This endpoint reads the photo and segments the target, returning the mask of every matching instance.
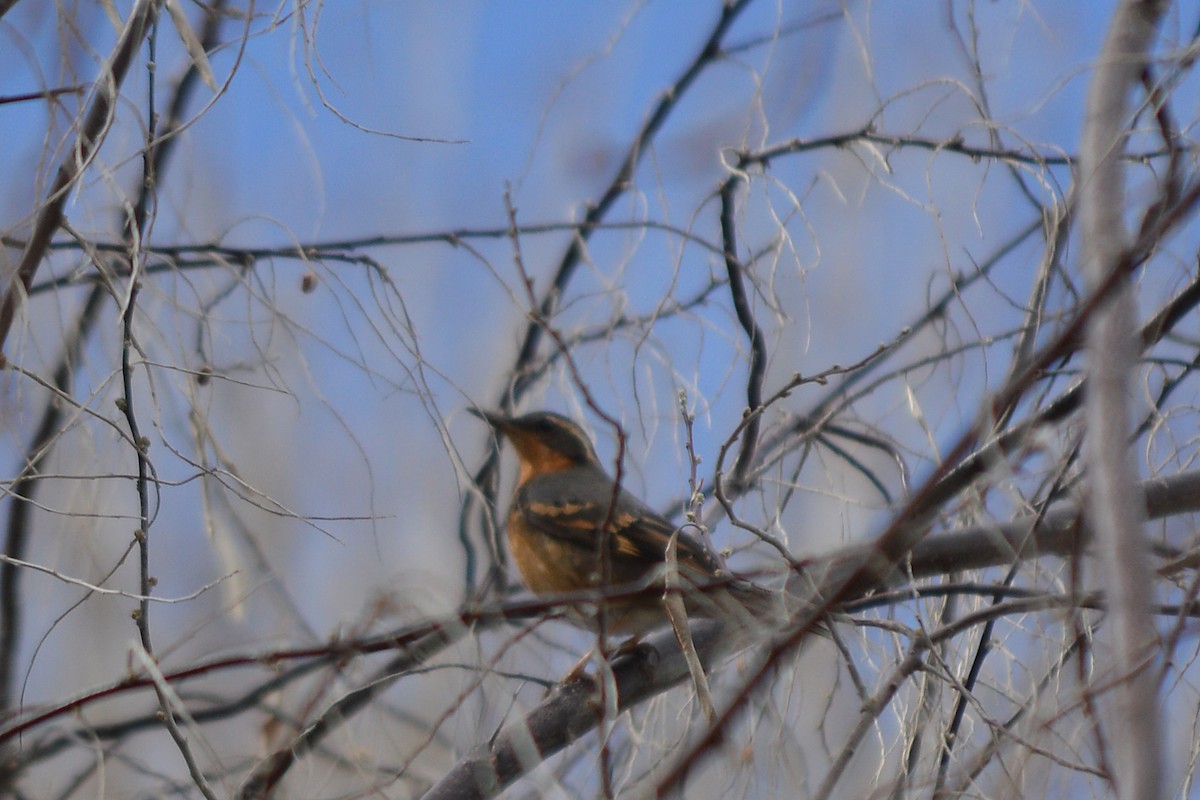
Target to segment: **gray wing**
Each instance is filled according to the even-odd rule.
[[[524,484],[514,499],[515,508],[529,526],[555,539],[596,553],[596,535],[607,520],[613,558],[650,563],[664,562],[669,541],[678,528],[623,489],[614,500],[612,481],[600,470],[588,465],[538,476]],[[706,577],[716,575],[720,568],[714,556],[700,543],[684,531],[680,531],[677,540],[677,560],[680,567]]]

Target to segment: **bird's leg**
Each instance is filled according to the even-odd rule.
[[[564,684],[571,683],[583,678],[586,673],[586,668],[597,648],[589,648],[559,683]]]
[[[562,683],[568,683],[582,678],[586,673],[586,668],[594,656],[598,654],[610,661],[615,658],[635,652],[641,645],[642,634],[636,634],[617,645],[615,649],[603,648],[598,645],[589,649],[575,664],[562,680]]]

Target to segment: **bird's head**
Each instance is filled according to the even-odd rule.
[[[531,475],[599,462],[591,441],[581,427],[566,417],[550,412],[537,412],[515,417],[474,409],[470,409],[472,413],[488,422],[494,430],[506,437],[513,445],[521,461],[521,481]]]

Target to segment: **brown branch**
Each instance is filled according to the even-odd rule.
[[[844,603],[916,578],[1002,565],[1045,556],[1066,557],[1082,545],[1089,534],[1080,519],[1078,502],[1064,500],[1052,505],[1041,515],[1032,515],[994,526],[976,526],[953,532],[930,535],[915,547],[905,568],[864,573],[862,563],[877,551],[874,543],[853,546],[807,562],[790,583],[789,594],[809,597],[812,584],[847,584]],[[508,725],[487,744],[457,763],[425,796],[425,800],[482,800],[495,796],[542,761],[596,728],[595,689],[589,678],[561,686],[537,707]],[[669,629],[645,640],[637,651],[615,659],[611,665],[620,709],[627,709],[687,679],[687,665]],[[1158,518],[1200,510],[1200,470],[1142,484],[1148,517]],[[745,645],[744,631],[724,631],[709,621],[698,621],[693,628],[693,640],[706,665],[737,647]],[[985,615],[958,624],[984,623],[993,609],[985,609]],[[794,617],[807,622],[810,606]],[[1031,604],[1053,602],[1031,597]],[[803,630],[794,644],[806,636]]]
[[[59,427],[68,406],[51,398],[47,402],[24,457],[24,462],[18,479],[12,483],[5,528],[4,553],[14,559],[23,559],[29,544],[35,499],[41,485],[40,470],[60,432]],[[16,692],[16,662],[21,633],[21,588],[22,570],[8,560],[0,564],[0,709],[11,709]],[[74,328],[68,335],[66,345],[53,374],[52,384],[61,393],[69,392],[71,376],[83,346],[99,315],[106,292],[98,285],[90,294],[75,319]]]
[[[47,100],[68,94],[81,94],[87,90],[88,86],[84,84],[69,86],[59,87],[33,92],[22,93],[13,95],[0,95],[0,105],[6,105],[39,100]]]
[[[592,226],[602,220],[617,199],[632,188],[635,168],[649,148],[650,143],[700,74],[710,65],[721,57],[721,43],[735,20],[749,4],[750,0],[733,0],[723,4],[720,15],[699,51],[678,79],[664,90],[634,139],[610,183],[597,202],[588,208],[578,235],[574,237],[559,262],[549,288],[544,292],[539,311],[542,318],[552,319],[560,300],[583,255],[583,249],[592,232]],[[501,399],[502,408],[509,408],[519,400],[530,384],[523,373],[526,366],[533,362],[544,329],[532,321],[527,327],[512,373],[514,377],[512,387]]]
[[[732,475],[735,492],[742,488],[756,453],[761,415],[756,413],[762,405],[763,385],[766,371],[767,353],[763,331],[757,323],[745,288],[744,267],[737,256],[737,233],[735,220],[736,192],[743,181],[740,169],[725,180],[720,191],[720,223],[723,245],[723,254],[733,306],[739,323],[749,339],[750,361],[746,383],[747,406],[745,412],[748,416],[742,435],[742,443]]]
[[[631,189],[636,168],[660,129],[702,72],[722,56],[721,43],[735,20],[749,4],[751,0],[730,0],[722,5],[721,13],[698,53],[675,81],[663,91],[634,138],[614,176],[598,200],[589,206],[575,236],[560,259],[550,283],[537,304],[537,319],[552,320],[560,301],[584,254],[584,246],[617,199]],[[510,383],[500,397],[497,407],[506,411],[515,407],[536,378],[532,370],[545,328],[534,318],[528,324],[510,375]],[[459,540],[464,550],[467,593],[474,592],[476,555],[466,528],[477,496],[469,493],[460,510]],[[494,500],[487,493],[495,481],[494,473],[499,463],[492,453],[472,476],[474,486],[484,487],[484,501]]]
[[[492,627],[504,621],[549,616],[568,606],[593,606],[597,598],[592,594],[510,602],[441,619],[423,621],[394,632],[357,640],[337,641],[311,647],[227,656],[163,675],[174,688],[227,671],[295,662],[295,666],[240,697],[217,706],[191,711],[192,718],[199,724],[223,720],[255,706],[264,698],[320,668],[374,653],[401,650],[391,664],[375,673],[382,680],[421,663],[466,632]],[[909,567],[855,586],[853,594],[862,599],[871,594],[870,605],[899,603],[912,598],[912,591],[879,596],[892,586],[908,586],[910,576],[918,579],[1049,556],[1066,557],[1082,545],[1087,536],[1075,502],[1060,500],[1039,517],[1032,515],[1003,524],[973,527],[929,536],[913,551]],[[617,686],[621,707],[629,707],[686,679],[686,663],[653,668],[655,658],[673,658],[674,634],[668,630],[662,642],[663,653],[644,655],[621,669],[649,675],[623,675]],[[42,708],[0,730],[0,743],[31,735],[42,726],[100,703],[152,688],[154,682],[143,676],[126,679],[51,708]],[[1149,518],[1159,519],[1200,510],[1200,470],[1142,484]],[[799,596],[816,579],[849,575],[873,547],[869,543],[845,548],[803,564],[804,574],[793,578],[792,592]],[[90,735],[101,741],[114,741],[161,724],[156,714],[89,728]],[[50,757],[77,742],[77,734],[69,733],[25,747],[22,766]],[[565,704],[554,713],[574,719],[571,702],[582,702],[589,695],[571,684],[546,701]],[[704,653],[721,652],[720,632],[705,629],[700,621],[693,637]],[[354,691],[341,701],[344,718],[366,706],[370,693]],[[305,732],[296,742],[306,752],[329,732],[329,722]],[[277,767],[284,755],[276,754],[255,773],[260,776]],[[1194,562],[1177,559],[1172,569],[1194,567]],[[996,586],[972,588],[972,592],[996,592]],[[850,600],[846,610],[868,606]],[[543,759],[556,751],[552,748],[538,751]],[[588,708],[593,727],[596,721],[594,709]],[[515,773],[505,779],[508,784],[520,775]],[[572,736],[583,735],[586,725]],[[641,680],[647,684],[634,692]]]
[[[376,672],[374,677],[364,685],[343,695],[297,736],[260,762],[243,785],[237,796],[245,800],[269,797],[287,772],[299,759],[317,747],[328,736],[389,688],[400,677],[458,639],[469,630],[464,625],[454,628],[438,626]]]
[[[5,534],[4,553],[12,558],[23,559],[27,546],[31,514],[40,485],[39,468],[50,452],[66,407],[61,402],[47,401],[25,456],[23,469],[13,487]],[[126,242],[88,252],[89,256],[104,251],[125,256],[130,241],[140,238],[145,229],[149,195],[158,183],[179,138],[174,135],[181,127],[183,113],[199,82],[199,73],[193,63],[181,76],[171,97],[160,135],[148,149],[147,170],[154,179],[142,181],[133,218],[124,220]],[[19,606],[21,571],[8,561],[0,565],[0,708],[10,708],[15,687],[14,666],[20,634]],[[53,375],[53,385],[63,394],[69,393],[70,378],[80,352],[99,318],[103,300],[111,289],[98,277],[102,270],[97,262],[97,278],[77,315]],[[208,51],[216,46],[224,0],[216,0],[206,14],[201,45]]]
[[[780,156],[833,148],[845,148],[857,143],[880,145],[898,149],[911,148],[962,155],[974,161],[997,162],[1035,166],[1077,166],[1080,157],[1067,154],[1055,155],[1044,153],[968,145],[960,135],[938,138],[893,134],[878,131],[871,125],[854,131],[811,139],[794,138],[759,150],[742,152],[738,156],[744,165],[759,164],[765,166]],[[1122,159],[1129,163],[1144,163],[1152,159],[1173,158],[1178,151],[1179,147],[1166,147],[1160,150],[1123,155]]]
[[[61,163],[51,188],[36,218],[33,230],[13,277],[0,304],[0,356],[3,351],[20,303],[29,290],[35,275],[47,251],[50,240],[59,227],[63,218],[63,208],[70,191],[101,145],[110,126],[118,94],[134,57],[157,14],[159,4],[153,0],[140,0],[132,10],[118,43],[94,84],[92,100],[73,145]]]
[[[1109,274],[1076,309],[1076,313],[1055,339],[1048,343],[1030,363],[995,394],[990,404],[991,414],[985,414],[962,434],[933,472],[846,574],[829,576],[815,584],[814,603],[798,617],[793,618],[794,625],[772,646],[771,651],[751,672],[734,699],[704,735],[663,780],[659,788],[664,792],[682,779],[692,764],[720,740],[722,733],[772,671],[773,665],[799,646],[820,621],[839,606],[851,598],[859,585],[876,583],[882,576],[896,569],[922,541],[935,514],[963,486],[946,480],[975,453],[988,421],[1002,416],[1039,380],[1042,371],[1068,351],[1074,349],[1093,314],[1108,301],[1134,267],[1152,252],[1147,237],[1153,233],[1163,235],[1182,219],[1183,210],[1200,200],[1200,183],[1177,205],[1169,209],[1150,207],[1143,220],[1142,235],[1134,247],[1122,253]]]

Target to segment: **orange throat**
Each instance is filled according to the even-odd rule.
[[[553,472],[575,466],[576,462],[559,452],[550,448],[532,436],[514,436],[510,434],[510,438],[518,454],[520,462],[520,470],[518,480],[518,485],[523,485],[527,480],[536,475]]]

